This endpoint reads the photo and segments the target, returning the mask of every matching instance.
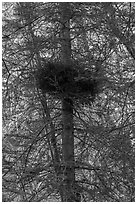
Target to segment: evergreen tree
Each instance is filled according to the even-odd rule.
[[[44,202],[48,201],[95,202],[134,202],[134,197],[134,107],[134,90],[135,28],[135,4],[130,2],[113,3],[87,2],[48,3],[44,2],[20,2],[14,3],[4,2],[3,7],[3,54],[2,58],[3,66],[3,178],[3,202]]]

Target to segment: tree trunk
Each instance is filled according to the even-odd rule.
[[[73,102],[71,98],[67,97],[63,99],[62,100],[62,113],[63,127],[62,144],[63,164],[63,176],[64,180],[63,187],[63,191],[64,191],[62,199],[63,202],[74,202],[79,200],[76,198],[75,185],[75,178],[74,157],[74,135],[73,128],[74,130],[73,123]],[[61,19],[62,26],[61,29],[61,49],[62,63],[70,66],[71,68],[71,51],[70,32],[70,28],[69,30],[70,24],[70,15],[71,17],[70,3],[66,3],[62,2],[64,3],[60,3]]]

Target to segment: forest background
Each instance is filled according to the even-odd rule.
[[[135,162],[134,158],[135,134],[135,64],[135,4],[131,2],[108,2],[104,3],[96,2],[71,2],[67,3],[25,2],[3,2],[2,40],[2,67],[3,87],[2,91],[3,97],[3,139],[2,143],[3,151],[2,171],[3,175],[3,202],[45,202],[49,201],[108,202],[135,202],[135,188],[134,177]]]

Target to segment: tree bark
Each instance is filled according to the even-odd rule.
[[[63,191],[64,191],[62,199],[63,202],[74,202],[79,200],[76,198],[75,185],[75,178],[74,157],[74,133],[73,128],[74,130],[73,119],[73,102],[71,98],[67,97],[63,99],[62,100],[62,113],[63,127],[62,144],[63,164],[63,176],[64,180],[63,185]],[[61,59],[63,64],[69,66],[71,69],[71,51],[70,30],[70,18],[71,16],[70,3],[66,3],[62,2],[61,4],[60,2],[61,20],[61,24],[62,22],[61,29]]]

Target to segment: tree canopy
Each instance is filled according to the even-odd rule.
[[[134,157],[135,133],[134,129],[135,123],[134,109],[135,93],[135,67],[134,63],[135,57],[135,3],[131,2],[68,2],[71,13],[68,27],[71,46],[71,58],[77,72],[76,81],[94,78],[97,82],[98,91],[93,101],[83,94],[79,94],[74,101],[73,115],[74,131],[74,142],[75,174],[78,188],[82,202],[133,202],[135,197],[134,180],[134,173],[135,164]],[[3,5],[3,26],[2,37],[3,53],[2,52],[3,101],[3,202],[34,202],[61,201],[61,196],[59,192],[60,187],[64,180],[64,174],[56,175],[56,163],[58,163],[60,168],[63,166],[62,137],[63,126],[62,119],[62,109],[61,96],[57,97],[53,94],[47,93],[43,94],[41,89],[37,85],[37,76],[45,62],[60,63],[63,52],[69,55],[65,49],[63,51],[61,45],[64,39],[61,30],[66,26],[62,22],[62,15],[60,7],[61,3],[47,2],[18,2],[14,3],[6,2]],[[68,90],[74,89],[73,85],[69,85]]]

